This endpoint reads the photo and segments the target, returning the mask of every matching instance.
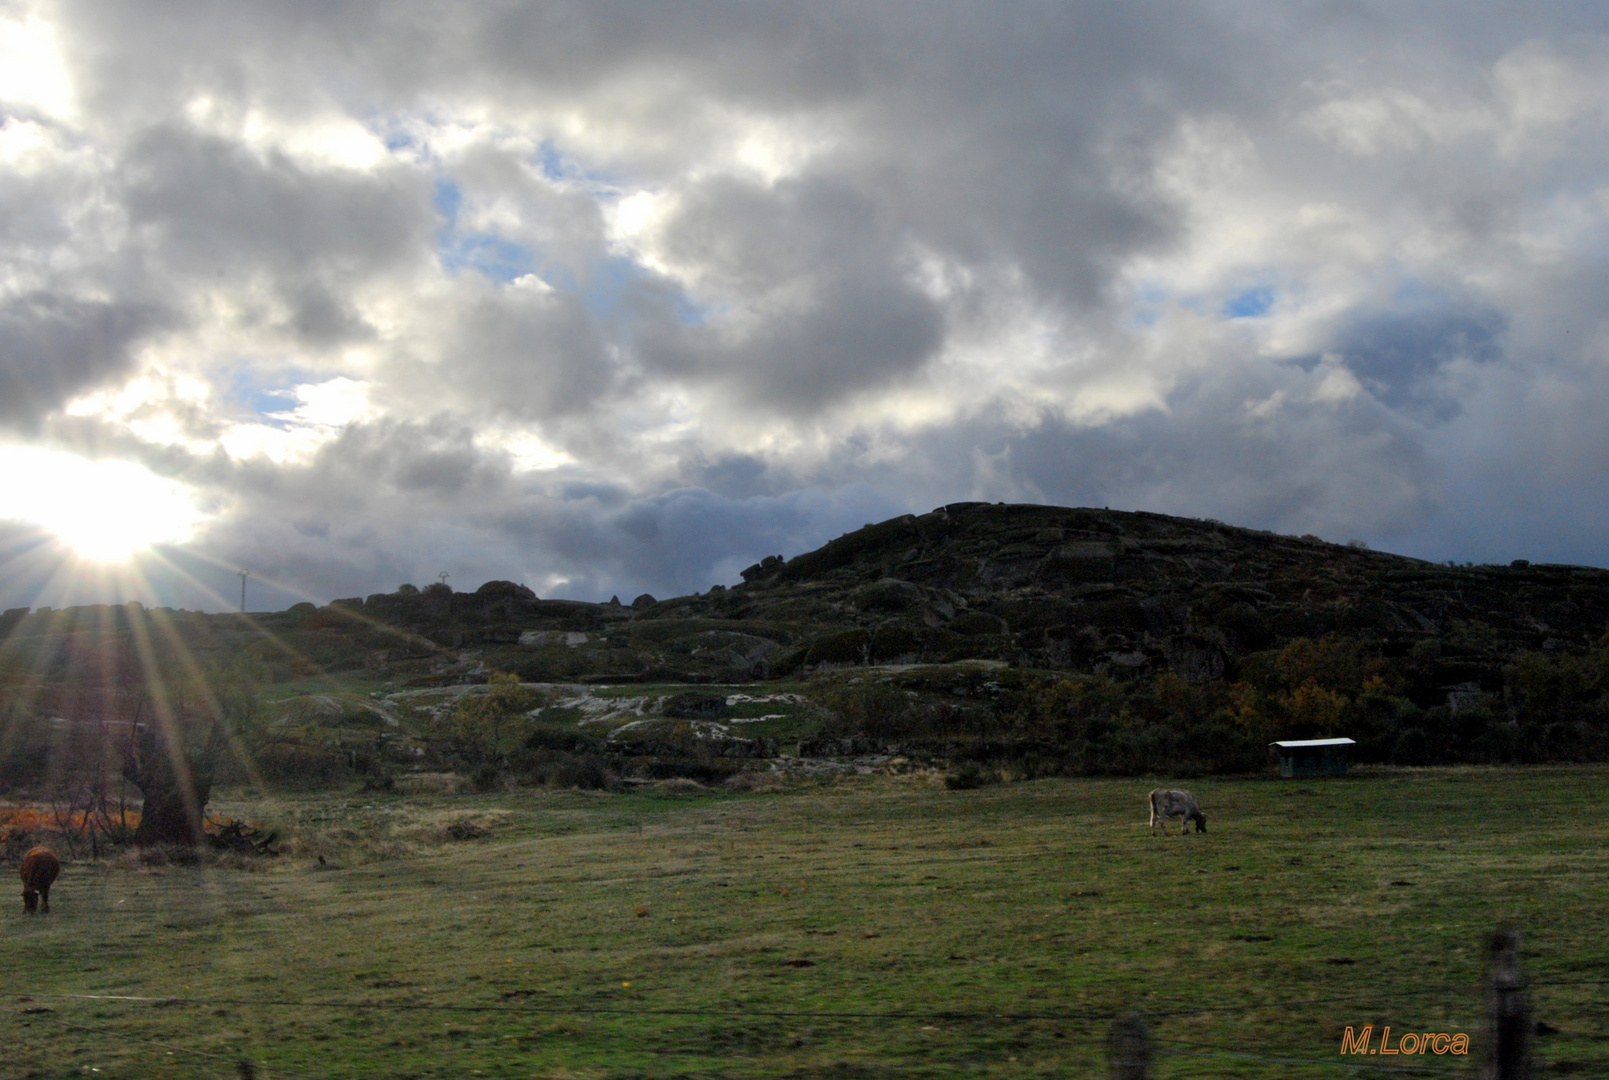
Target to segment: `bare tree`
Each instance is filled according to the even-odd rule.
[[[193,847],[204,843],[203,812],[213,784],[213,766],[222,738],[221,727],[214,721],[183,725],[170,716],[166,721],[142,726],[132,733],[125,747],[122,775],[141,790],[144,797],[140,821],[132,840],[139,846],[170,844]]]

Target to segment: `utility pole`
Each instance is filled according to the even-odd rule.
[[[246,569],[242,569],[237,573],[241,580],[240,612],[243,614],[246,610],[246,582],[250,572]]]

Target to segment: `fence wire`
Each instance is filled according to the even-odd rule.
[[[38,992],[27,995],[35,999],[117,1002],[162,1006],[261,1008],[321,1010],[560,1016],[652,1016],[730,1020],[781,1019],[855,1023],[888,1021],[1026,1023],[1041,1021],[1101,1022],[1114,1020],[1128,1010],[1047,1011],[1026,1013],[956,1010],[914,1011],[909,1010],[839,1011],[732,1008],[637,1008],[567,1004],[521,1004],[308,1000],[288,998],[233,998]],[[1156,1045],[1181,1050],[1168,1056],[1214,1058],[1379,1074],[1441,1076],[1467,1071],[1466,1062],[1449,1060],[1443,1069],[1427,1063],[1351,1061],[1340,1058],[1320,1059],[1270,1054],[1175,1039],[1155,1038]],[[1294,1000],[1241,1003],[1148,1012],[1147,1019],[1156,1020],[1212,1014],[1226,1014],[1378,1001],[1377,995],[1353,994]],[[168,1043],[149,1043],[169,1053],[229,1063],[247,1075],[250,1069],[270,1070],[266,1064],[243,1065],[239,1057]],[[1467,986],[1436,986],[1394,992],[1394,998],[1437,995],[1475,996],[1480,988]],[[1590,980],[1542,980],[1529,984],[1531,989],[1558,989],[1609,986],[1609,979]],[[67,1032],[105,1036],[109,1033],[47,1013],[39,1014]],[[292,1080],[313,1080],[310,1074],[273,1066],[271,1075]]]
[[[356,1010],[424,1011],[553,1015],[613,1015],[873,1021],[890,1020],[1014,1022],[1056,1021],[1111,1021],[1130,1009],[1029,1012],[942,1010],[833,1011],[761,1009],[738,1006],[721,1009],[614,1007],[610,1006],[384,1001],[325,1001],[282,998],[193,998],[180,995],[129,995],[39,992],[29,995],[38,998],[117,1001],[166,1005],[260,1007]],[[1376,994],[1352,994],[1314,998],[1192,1007],[1169,1010],[1145,1010],[1146,1017],[1155,1020],[1183,1017],[1378,1001]],[[1478,995],[1481,989],[1464,984],[1394,991],[1394,997]],[[1568,980],[1530,982],[1531,989],[1609,986],[1609,980]]]

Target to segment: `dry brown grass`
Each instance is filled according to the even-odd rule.
[[[250,872],[263,872],[271,867],[271,857],[228,851],[217,851],[206,848],[191,848],[174,845],[155,845],[144,848],[129,847],[119,851],[106,861],[105,865],[115,870],[139,872],[170,867],[204,867],[216,869]]]
[[[403,795],[453,795],[462,794],[474,790],[469,778],[456,773],[444,772],[442,773],[427,773],[405,774],[397,776],[394,783],[396,792]]]
[[[725,781],[723,785],[727,789],[737,791],[776,792],[787,787],[787,779],[783,774],[773,772],[745,771],[736,774]]]

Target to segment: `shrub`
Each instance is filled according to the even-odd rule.
[[[804,659],[805,665],[861,665],[868,661],[871,634],[863,628],[816,636],[809,642]]]
[[[544,781],[550,786],[573,788],[584,790],[603,790],[614,786],[616,778],[606,766],[604,759],[592,754],[570,755],[555,763]]]
[[[306,742],[286,740],[270,743],[259,748],[254,755],[254,765],[259,776],[267,782],[288,787],[316,787],[344,780],[351,776],[350,757],[337,747],[310,741]]]
[[[985,771],[977,762],[966,762],[955,771],[946,775],[944,781],[946,788],[953,790],[971,790],[999,782],[998,775]]]
[[[662,711],[664,715],[676,718],[697,719],[716,719],[726,714],[728,710],[725,696],[721,694],[713,694],[694,691],[685,691],[666,698],[662,704]]]
[[[658,756],[635,759],[632,763],[632,771],[649,779],[662,780],[682,778],[698,781],[705,784],[721,784],[742,770],[742,764],[738,761],[710,756]]]
[[[605,741],[600,737],[584,731],[548,725],[538,725],[530,730],[523,744],[527,750],[550,750],[570,752],[602,753],[605,748]]]
[[[437,734],[447,755],[483,789],[494,786],[499,772],[509,765],[510,740],[517,737],[518,719],[536,704],[535,696],[521,686],[518,676],[497,672],[488,679],[489,690],[485,693],[466,694],[460,697],[450,716],[437,724]]]

